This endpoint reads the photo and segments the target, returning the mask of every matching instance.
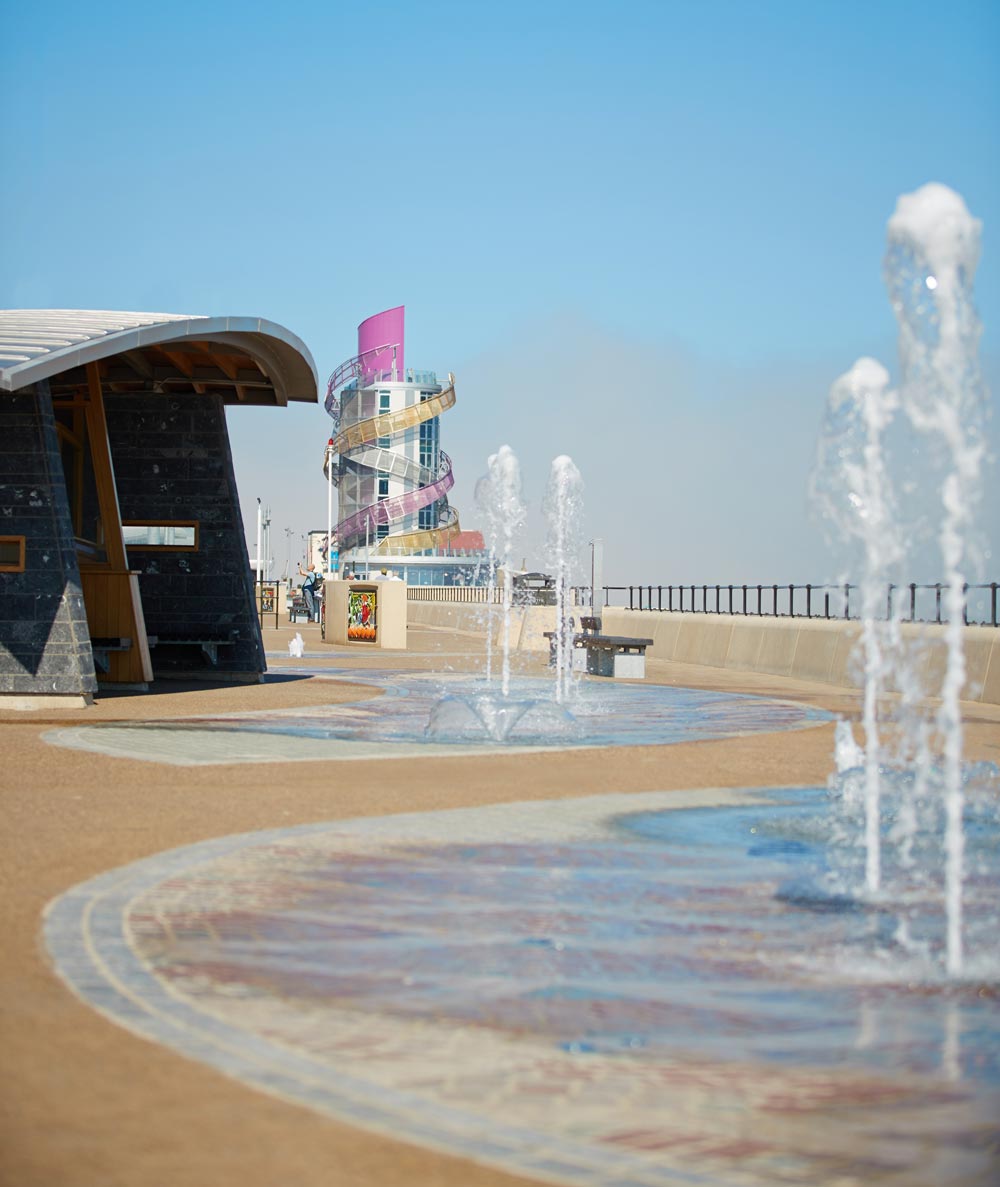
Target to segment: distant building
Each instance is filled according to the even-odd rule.
[[[266,667],[225,417],[225,405],[285,406],[289,401],[318,401],[316,371],[308,349],[288,330],[262,319],[66,310],[0,310],[0,696],[89,700],[100,684],[142,686],[156,676],[185,675],[235,681],[259,681]]]
[[[485,584],[487,577],[483,538],[479,532],[462,531],[457,510],[450,505],[447,496],[454,483],[451,459],[440,443],[440,418],[456,401],[454,377],[449,374],[447,385],[439,383],[435,373],[405,367],[403,306],[370,317],[358,327],[358,353],[335,371],[328,385],[326,405],[335,425],[329,462],[338,492],[339,515],[335,530],[341,568],[361,573],[384,566],[391,557],[391,567],[410,584]]]

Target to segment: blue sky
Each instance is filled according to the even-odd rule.
[[[586,481],[587,534],[604,536],[610,582],[821,581],[839,569],[808,514],[805,491],[828,386],[861,355],[872,354],[896,371],[895,328],[881,276],[886,224],[898,195],[934,179],[956,188],[986,228],[976,290],[988,373],[997,374],[1000,291],[996,230],[1000,223],[1000,6],[991,2],[639,3],[330,3],[18,4],[3,0],[0,31],[6,51],[0,94],[4,182],[0,196],[0,306],[98,308],[263,316],[293,329],[311,348],[322,381],[355,347],[357,322],[396,303],[407,305],[407,363],[457,374],[459,402],[441,426],[459,478],[453,497],[466,527],[482,526],[471,493],[489,454],[507,442],[520,458],[534,529],[550,459],[569,452]],[[295,538],[326,523],[326,492],[319,465],[330,424],[320,407],[233,413],[230,423],[245,514],[252,517],[258,495],[269,506],[280,569],[286,526]],[[986,497],[999,496],[993,467]]]

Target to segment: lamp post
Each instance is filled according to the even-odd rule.
[[[598,599],[598,591],[603,583],[603,538],[595,538],[591,543],[592,563],[591,567],[592,613],[595,617],[599,614]]]
[[[262,568],[261,561],[262,539],[262,509],[261,500],[258,496],[257,501],[257,523],[256,546],[256,583],[259,587],[262,582]]]
[[[333,579],[333,474],[333,447],[334,441],[332,437],[328,440],[326,451],[326,467],[328,483],[328,523],[326,556],[327,564],[327,579]]]

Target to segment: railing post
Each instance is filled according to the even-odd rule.
[[[673,611],[673,587],[671,584],[668,588],[668,611],[671,612]]]
[[[994,581],[991,585],[991,623],[995,628],[998,624],[997,619],[997,595],[998,583]]]
[[[658,611],[662,612],[662,586],[658,586]]]
[[[762,616],[762,585],[757,585],[757,612],[758,616]]]
[[[909,588],[910,590],[910,623],[916,622],[916,583],[911,583]]]
[[[968,625],[968,600],[967,596],[969,588],[968,583],[963,583],[963,621],[964,625]]]
[[[775,583],[773,587],[773,615],[778,618],[778,587]]]
[[[941,584],[937,583],[935,586],[935,601],[936,605],[935,614],[935,620],[937,624],[941,624]]]
[[[703,613],[707,613],[707,585],[703,585],[702,589],[703,595],[703,608],[702,606]]]
[[[829,590],[824,590],[825,610],[825,617],[828,621],[830,617],[830,597]]]
[[[731,617],[733,614],[733,586],[731,583],[728,587],[728,612]]]
[[[790,584],[789,587],[789,616],[794,618],[794,585]]]
[[[748,587],[745,583],[742,587],[742,612],[744,616],[747,616],[747,591]]]
[[[806,593],[806,615],[807,619],[811,619],[811,585],[807,583],[805,587]]]
[[[891,622],[893,613],[893,596],[894,586],[891,582],[888,584],[887,599],[887,621]]]
[[[695,587],[692,583],[691,588],[691,612],[694,613],[696,612],[696,600],[695,602],[696,595],[695,591]]]
[[[844,589],[844,617],[847,621],[850,617],[849,601],[850,595],[850,584],[845,582]]]

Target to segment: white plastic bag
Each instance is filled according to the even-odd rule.
[[[294,638],[289,643],[289,653],[290,657],[301,658],[304,653],[304,642],[301,634],[297,632]]]

